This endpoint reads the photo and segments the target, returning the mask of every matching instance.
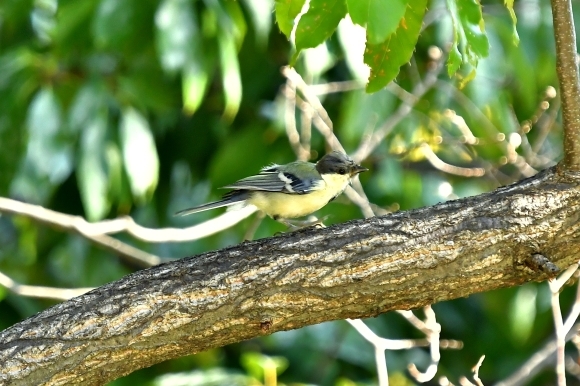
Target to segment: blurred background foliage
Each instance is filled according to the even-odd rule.
[[[1,0],[0,9],[0,194],[94,221],[130,214],[140,225],[151,227],[184,227],[212,218],[216,211],[183,218],[172,217],[175,211],[220,197],[218,187],[255,172],[271,162],[284,163],[296,159],[288,140],[282,87],[286,81],[280,70],[292,58],[293,48],[275,22],[274,0]],[[444,71],[363,163],[372,170],[360,177],[365,191],[379,213],[410,209],[484,192],[528,176],[559,161],[562,152],[551,14],[548,0],[523,0],[515,3],[520,41],[516,47],[510,15],[500,1],[482,1],[490,56],[479,61],[476,77],[463,88],[458,87],[470,69],[451,79]],[[342,320],[256,339],[159,364],[114,381],[112,385],[257,384],[275,378],[287,384],[366,385],[377,381],[372,347]],[[402,67],[395,86],[367,95],[364,90],[368,69],[363,65],[364,33],[345,20],[325,44],[302,51],[295,68],[309,84],[338,86],[338,93],[321,86],[318,94],[334,124],[334,130],[348,152],[355,151],[363,138],[391,117],[452,46],[453,24],[444,0],[430,0],[413,58]],[[549,289],[545,284],[531,284],[434,305],[442,330],[442,338],[463,340],[464,349],[443,351],[439,371],[455,383],[460,375],[467,375],[482,354],[487,355],[480,374],[486,384],[500,380],[515,371],[552,333]],[[0,271],[22,283],[63,287],[99,286],[138,268],[99,248],[80,236],[44,226],[22,216],[0,216]],[[247,219],[231,229],[198,241],[179,244],[148,244],[120,234],[120,239],[166,259],[178,258],[238,243],[253,220]],[[0,287],[0,328],[5,328],[53,304],[49,301],[17,296]],[[413,384],[405,366],[414,362],[421,369],[430,363],[426,348],[386,353],[392,385]],[[390,313],[366,321],[375,332],[389,338],[422,337],[397,314]],[[319,211],[334,223],[362,217],[359,209],[344,197]],[[322,136],[314,128],[308,141],[314,161],[327,150]],[[267,237],[284,228],[267,218],[258,227],[255,238]],[[534,380],[539,386],[554,378],[550,369]],[[310,123],[302,110],[295,113],[298,124]],[[564,308],[574,299],[570,290],[563,294]]]

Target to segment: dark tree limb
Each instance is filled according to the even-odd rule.
[[[371,317],[393,309],[410,309],[479,292],[546,279],[551,274],[529,262],[539,253],[560,269],[580,261],[580,176],[570,173],[559,175],[551,168],[530,179],[480,196],[453,201],[426,208],[342,224],[323,229],[311,229],[247,243],[142,270],[42,312],[0,333],[0,381],[13,385],[50,384],[101,384],[138,369],[172,358],[283,330],[287,330],[335,319]]]
[[[561,93],[563,122],[564,126],[564,157],[561,167],[575,171],[580,171],[580,86],[578,72],[578,66],[576,46],[576,39],[571,0],[551,0],[552,7],[557,60],[556,66]]]

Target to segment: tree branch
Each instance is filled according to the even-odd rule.
[[[576,45],[576,40],[571,1],[567,0],[551,0],[552,8],[557,60],[556,66],[561,93],[563,122],[564,126],[564,156],[562,167],[569,170],[580,171],[580,88],[578,72]]]
[[[0,381],[12,384],[102,384],[138,369],[172,358],[283,330],[294,329],[328,320],[371,317],[393,309],[410,309],[475,293],[547,278],[548,274],[528,262],[533,254],[541,253],[561,269],[578,262],[580,246],[580,177],[567,173],[560,175],[550,168],[534,177],[480,196],[442,203],[436,206],[341,224],[322,229],[309,229],[251,242],[142,270],[44,311],[0,333]]]

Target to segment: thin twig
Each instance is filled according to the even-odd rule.
[[[566,386],[565,365],[565,339],[566,333],[564,329],[564,324],[559,299],[559,295],[562,288],[570,277],[573,275],[578,268],[578,264],[570,267],[556,279],[548,282],[552,294],[551,297],[551,306],[553,315],[555,330],[557,347],[556,348],[556,370],[558,386]]]
[[[441,327],[439,323],[437,323],[435,314],[431,306],[424,307],[425,321],[422,321],[418,318],[410,311],[396,311],[401,315],[416,328],[425,334],[427,339],[430,343],[430,350],[431,362],[424,372],[419,371],[415,364],[411,363],[408,367],[409,372],[418,382],[423,383],[428,382],[434,378],[437,372],[438,366],[440,359],[440,337]]]
[[[41,286],[36,286],[20,284],[1,272],[0,273],[0,286],[4,287],[14,294],[27,297],[47,299],[52,299],[62,301],[70,299],[74,297],[79,296],[93,289],[89,287],[72,289],[60,288]]]
[[[116,228],[122,223],[128,223],[134,221],[131,219],[121,219],[99,222],[101,223],[90,223],[81,217],[69,215],[51,210],[38,205],[29,204],[3,197],[0,197],[0,212],[25,216],[40,222],[63,229],[77,232],[96,244],[107,250],[117,254],[131,263],[143,267],[149,267],[161,263],[162,259],[155,255],[148,253],[123,242],[107,235],[107,233],[115,233]]]
[[[531,378],[549,364],[556,353],[556,358],[557,366],[561,366],[562,361],[565,363],[563,347],[566,342],[574,338],[580,330],[580,323],[575,323],[580,315],[580,283],[577,283],[576,298],[574,303],[566,319],[563,323],[557,294],[566,283],[578,270],[578,265],[576,264],[567,269],[556,279],[549,282],[550,289],[552,293],[552,306],[555,322],[556,337],[544,345],[544,347],[537,352],[531,357],[514,373],[503,381],[499,382],[496,386],[517,386],[526,384]],[[565,374],[559,372],[558,375],[558,382],[565,381]],[[563,369],[557,368],[558,372]]]
[[[433,151],[429,145],[424,143],[420,147],[426,159],[430,162],[432,166],[446,173],[457,175],[465,177],[482,177],[485,173],[485,169],[477,167],[473,168],[469,168],[456,166],[449,164],[440,159]]]
[[[111,220],[106,220],[94,223],[90,223],[83,218],[58,212],[39,206],[25,203],[0,196],[0,212],[22,215],[47,224],[74,231],[86,237],[90,237],[125,232],[140,240],[151,243],[167,243],[184,242],[197,240],[219,232],[236,224],[254,213],[256,209],[250,206],[239,210],[227,212],[210,220],[188,228],[168,228],[156,229],[144,227],[135,223],[133,219],[127,216]]]
[[[295,69],[287,66],[283,66],[281,71],[284,76],[297,86],[295,87],[302,92],[304,97],[308,103],[310,103],[319,116],[330,129],[332,131],[333,125],[331,120],[316,94],[312,92],[299,74],[295,70]]]
[[[310,87],[293,68],[283,67],[282,72],[287,78],[289,83],[293,83],[298,90],[302,93],[307,103],[303,103],[296,93],[292,94],[296,99],[296,104],[304,113],[306,112],[312,119],[313,124],[322,135],[330,148],[344,152],[344,148],[334,133],[332,123],[327,113],[317,95],[312,91]],[[374,212],[359,182],[356,178],[353,181],[353,189],[349,188],[345,192],[348,198],[360,208],[366,218],[375,216]],[[314,115],[310,113],[310,110],[314,111]]]
[[[554,355],[557,349],[557,344],[556,339],[552,339],[533,355],[515,372],[507,378],[497,383],[496,386],[521,386],[529,383],[530,379],[546,367],[548,363],[553,363]],[[565,340],[568,341],[580,332],[580,323],[576,323],[566,336]]]
[[[367,158],[372,152],[403,118],[407,116],[412,110],[417,102],[436,84],[438,76],[443,68],[443,60],[439,60],[433,70],[429,71],[422,82],[416,85],[411,93],[414,97],[412,100],[406,99],[403,102],[397,109],[378,129],[374,131],[373,135],[366,139],[353,154],[353,159],[358,162]]]
[[[484,386],[480,378],[479,377],[479,372],[480,368],[482,365],[485,358],[485,355],[482,355],[473,369],[474,376],[473,377],[475,381],[478,386]]]

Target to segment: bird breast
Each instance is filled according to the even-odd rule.
[[[247,202],[253,205],[268,215],[274,218],[295,218],[305,216],[317,211],[338,195],[342,193],[351,179],[346,175],[331,174],[329,175],[322,175],[323,181],[320,181],[315,189],[309,193],[303,194],[290,194],[278,192],[271,192],[253,191]]]

